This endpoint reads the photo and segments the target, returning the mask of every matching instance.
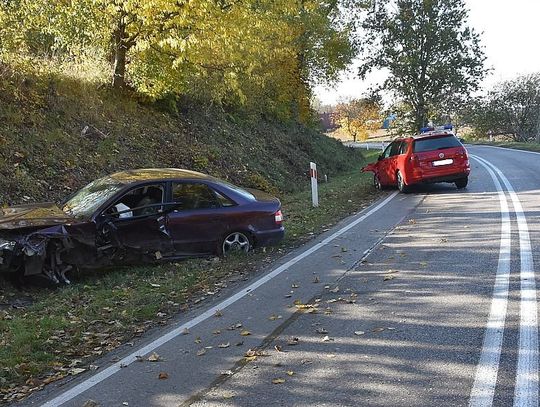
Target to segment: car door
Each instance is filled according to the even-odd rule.
[[[210,186],[204,183],[183,181],[171,182],[171,203],[175,209],[167,214],[167,225],[176,254],[180,256],[189,255],[195,255],[215,253],[218,244],[228,228],[228,216],[230,207],[236,205]]]
[[[379,178],[382,184],[387,185],[392,185],[396,183],[396,179],[395,174],[397,166],[396,156],[398,155],[399,149],[401,142],[400,140],[396,140],[389,145],[384,151],[381,159],[379,162]]]
[[[149,255],[159,259],[173,253],[173,247],[170,235],[167,229],[166,218],[163,209],[165,194],[165,183],[155,183],[134,188],[122,194],[96,218],[97,236],[97,248],[101,251],[108,251],[118,256],[123,256],[125,252],[130,252]]]

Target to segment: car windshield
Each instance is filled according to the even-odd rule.
[[[445,149],[449,148],[460,147],[461,144],[454,135],[448,135],[446,136],[438,137],[434,138],[420,139],[415,141],[414,148],[415,153],[431,151]]]
[[[120,183],[109,177],[105,177],[92,182],[77,192],[64,203],[62,210],[72,216],[79,218],[90,218],[100,206],[124,187],[124,184]]]

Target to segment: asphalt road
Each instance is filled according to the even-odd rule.
[[[277,265],[239,286],[223,290],[212,302],[183,316],[174,327],[154,332],[132,347],[126,347],[96,363],[100,368],[95,372],[81,375],[71,382],[54,385],[28,399],[23,405],[80,406],[91,399],[103,406],[354,406],[538,406],[538,317],[535,268],[540,264],[540,154],[477,146],[468,148],[473,157],[471,181],[467,189],[459,191],[449,184],[424,187],[406,196],[389,190],[374,206],[344,221],[317,239],[283,258]],[[145,359],[153,352],[159,354],[160,362],[138,361],[137,355]]]

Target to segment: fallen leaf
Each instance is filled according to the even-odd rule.
[[[159,379],[161,380],[165,380],[169,378],[168,374],[165,372],[160,372],[158,376]]]
[[[294,374],[294,372],[289,370],[289,371],[286,372],[288,376],[293,376]]]
[[[323,342],[327,342],[334,341],[334,339],[329,337],[330,336],[325,336],[322,340]]]
[[[146,359],[151,362],[156,362],[161,360],[160,356],[155,352],[154,352]]]
[[[393,275],[385,275],[383,279],[383,281],[386,281],[395,279],[395,276]]]
[[[328,331],[324,328],[319,328],[315,331],[319,334],[328,334]]]
[[[215,311],[214,316],[217,317],[222,317],[223,315],[222,311],[218,309],[218,310]]]
[[[228,341],[227,343],[223,343],[218,345],[218,348],[226,348],[230,347],[230,343]]]
[[[188,328],[186,328],[182,331],[182,335],[188,335],[190,333]]]
[[[377,327],[373,329],[372,332],[378,332],[376,333],[384,331],[386,329],[383,327]]]
[[[363,331],[355,331],[354,334],[358,336],[364,335],[366,333]]]
[[[291,288],[299,288],[299,285],[297,284],[293,284],[292,283]]]
[[[279,319],[282,319],[282,316],[281,315],[277,315],[273,314],[274,315],[271,315],[268,319],[272,321]]]
[[[206,354],[207,350],[204,348],[200,349],[199,352],[198,350],[196,354],[198,355],[196,356],[202,356]]]
[[[282,348],[283,347],[279,345],[275,345],[274,348],[277,352],[283,352]]]
[[[222,333],[221,332],[220,330],[214,330],[213,333],[214,335],[218,335]]]
[[[299,338],[295,337],[294,337],[290,339],[289,339],[287,343],[287,345],[292,346],[297,345],[299,342]]]
[[[339,286],[337,286],[333,289],[328,290],[333,293],[335,293],[339,292]]]
[[[285,382],[285,379],[281,378],[276,378],[272,380],[272,383],[275,384],[281,384]]]
[[[77,375],[82,373],[86,371],[86,369],[82,368],[72,368],[67,372],[71,375]]]
[[[223,371],[222,370],[221,375],[225,375],[228,376],[233,375],[233,372],[230,370],[226,370],[228,371]]]
[[[245,358],[246,359],[244,360],[248,362],[253,361],[257,359],[257,356],[246,356]]]
[[[162,286],[159,284],[153,283],[149,283],[151,287],[155,288],[159,288]]]
[[[200,344],[202,341],[203,340],[199,337],[197,337],[194,341],[195,343]]]
[[[243,336],[247,336],[251,335],[251,332],[247,330],[244,330],[240,332],[240,335]]]
[[[319,283],[320,282],[320,278],[317,276],[316,276],[313,281],[313,283]]]

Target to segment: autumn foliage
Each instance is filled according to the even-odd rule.
[[[317,82],[333,82],[352,59],[355,50],[349,36],[351,28],[342,15],[344,9],[339,1],[306,0],[57,0],[10,0],[0,2],[0,59],[6,65],[17,59],[31,61],[30,66],[63,65],[91,61],[108,73],[102,78],[115,88],[128,88],[153,100],[186,96],[193,100],[241,108],[286,119],[306,119],[310,112],[311,87]]]

